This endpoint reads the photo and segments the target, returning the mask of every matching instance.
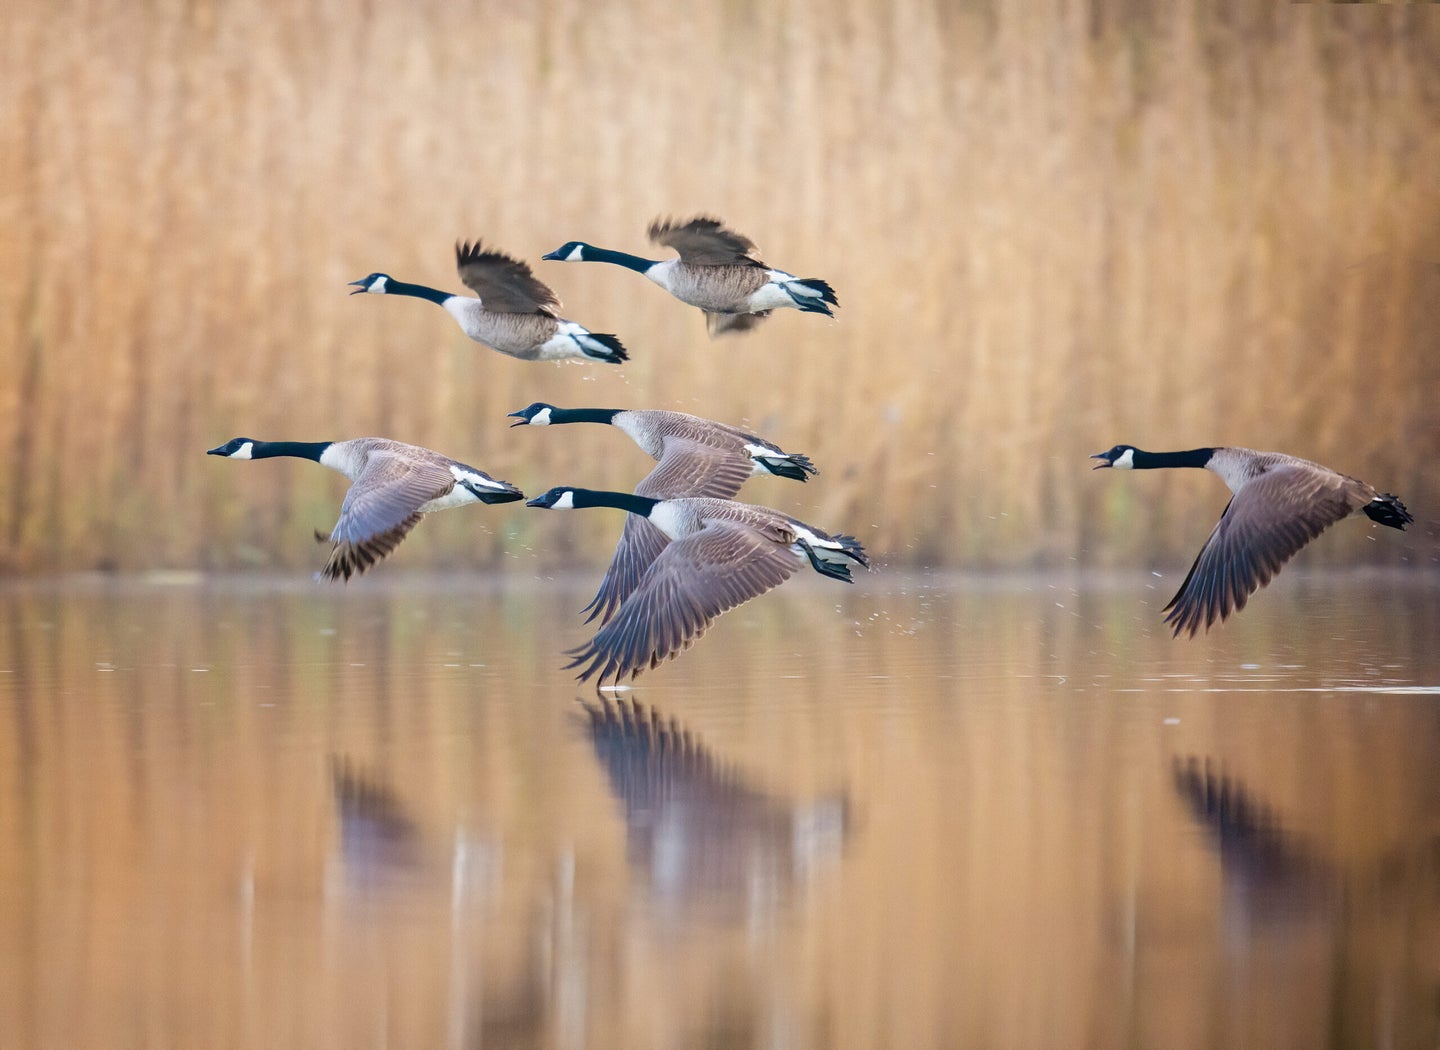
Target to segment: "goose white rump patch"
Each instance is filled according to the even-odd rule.
[[[450,470],[457,481],[465,482],[494,491],[508,491],[508,486],[484,475],[468,470],[456,465],[451,465]]]

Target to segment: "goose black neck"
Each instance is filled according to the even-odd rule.
[[[615,409],[582,408],[574,409],[567,409],[555,408],[550,412],[550,423],[555,424],[586,422],[609,424],[621,410]]]
[[[329,441],[310,442],[279,441],[275,442],[255,441],[252,446],[251,459],[279,457],[294,457],[307,459],[319,462],[322,455],[333,443]]]
[[[643,273],[657,264],[658,260],[648,259],[623,252],[600,248],[596,248],[592,246],[584,251],[584,261],[595,261],[616,264]]]
[[[422,285],[396,281],[392,279],[386,282],[385,290],[386,294],[410,296],[424,299],[439,304],[452,297],[452,293]]]
[[[624,492],[581,489],[573,489],[573,506],[577,508],[594,507],[610,507],[625,510],[647,518],[660,500]]]
[[[1133,469],[1179,468],[1184,467],[1205,468],[1216,450],[1212,447],[1173,452],[1152,453],[1136,449],[1133,455]]]

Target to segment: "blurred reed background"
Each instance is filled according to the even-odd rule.
[[[1185,561],[1197,549],[1226,498],[1213,478],[1091,476],[1086,456],[1121,440],[1160,450],[1223,442],[1304,454],[1403,495],[1419,519],[1409,534],[1368,545],[1364,528],[1341,530],[1305,556],[1310,565],[1357,559],[1435,563],[1440,486],[1440,10],[1283,4],[1235,14],[1198,2],[1004,4],[861,0],[786,3],[442,3],[17,1],[6,7],[0,98],[0,569],[318,566],[309,530],[332,523],[344,481],[306,463],[224,464],[202,453],[232,435],[310,440],[380,434],[432,446],[535,491],[562,481],[628,489],[650,464],[623,436],[594,428],[507,431],[504,413],[528,404],[673,407],[750,425],[822,466],[815,485],[757,484],[746,496],[855,534],[894,565],[1001,566]],[[644,253],[653,216],[713,212],[753,237],[773,264],[832,281],[843,303],[838,322],[783,312],[750,337],[708,343],[699,314],[618,268],[537,262],[569,237]],[[519,363],[470,343],[429,303],[348,297],[345,284],[373,270],[457,291],[451,244],[475,236],[534,262],[575,321],[620,335],[634,355],[624,368]],[[619,527],[494,507],[436,517],[399,552],[406,566],[484,566],[519,557],[544,567],[602,560]]]

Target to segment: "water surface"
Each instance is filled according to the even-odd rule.
[[[1158,623],[1167,584],[1142,578],[871,577],[852,589],[798,580],[724,618],[693,650],[619,694],[598,695],[560,670],[560,651],[587,637],[577,614],[595,581],[438,580],[391,572],[340,590],[284,579],[90,580],[9,584],[0,604],[0,1047],[364,1047],[1198,1047],[1435,1046],[1440,1030],[1440,583],[1412,576],[1283,577],[1228,626],[1193,642],[1174,642]]]

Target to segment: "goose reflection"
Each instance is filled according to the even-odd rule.
[[[624,806],[628,861],[644,878],[658,907],[667,912],[692,912],[726,920],[759,918],[803,889],[814,873],[836,865],[849,829],[848,806],[843,794],[802,803],[769,794],[750,785],[734,767],[717,757],[674,718],[666,719],[638,702],[603,698],[596,701],[578,700],[586,714],[590,738],[614,796]]]
[[[1302,988],[1306,1001],[1328,987],[1328,1037],[1288,1045],[1367,1045],[1374,1042],[1375,1002],[1393,993],[1395,944],[1434,945],[1440,941],[1440,833],[1430,819],[1416,825],[1383,854],[1347,861],[1323,856],[1321,846],[1286,828],[1275,810],[1236,778],[1213,770],[1210,759],[1174,759],[1173,784],[1195,819],[1207,829],[1219,856],[1226,926],[1239,937],[1232,943],[1254,961],[1255,986],[1266,988],[1267,1001],[1283,1001],[1282,987]],[[1432,953],[1416,969],[1417,988],[1424,986],[1427,1009],[1399,1008],[1413,1021],[1423,1015],[1427,1031],[1433,1032],[1434,1003],[1440,1002],[1440,972]],[[1269,945],[1263,952],[1255,949],[1261,938]]]
[[[498,847],[490,840],[473,836],[457,825],[448,844],[427,836],[395,790],[382,777],[348,757],[331,757],[331,784],[338,818],[339,846],[334,873],[346,890],[353,893],[396,894],[449,890],[454,907],[466,899],[492,892],[498,866]]]
[[[1299,836],[1285,828],[1275,810],[1236,779],[1213,770],[1211,760],[1192,757],[1173,760],[1173,781],[1176,791],[1188,806],[1192,817],[1207,829],[1218,856],[1228,895],[1237,900],[1255,917],[1279,918],[1314,911],[1332,900],[1338,874]]]
[[[409,816],[392,788],[348,758],[334,757],[331,761],[331,780],[339,823],[340,860],[348,879],[363,885],[382,884],[401,877],[417,875],[424,869],[421,840],[415,821]]]

